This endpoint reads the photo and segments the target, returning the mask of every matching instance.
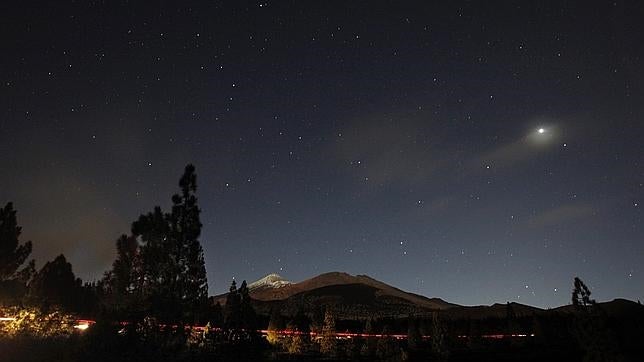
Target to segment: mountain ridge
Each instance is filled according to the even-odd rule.
[[[262,309],[268,305],[278,304],[285,309],[293,311],[302,308],[306,309],[321,305],[334,305],[338,308],[360,310],[366,313],[372,313],[378,310],[389,310],[394,313],[396,308],[414,313],[433,310],[444,310],[458,305],[449,303],[439,298],[430,298],[420,295],[404,291],[366,275],[352,275],[345,272],[332,271],[321,274],[299,282],[289,282],[276,273],[271,273],[249,284],[249,293],[258,308]],[[212,297],[213,303],[225,304],[226,294]]]
[[[269,315],[277,308],[284,315],[292,316],[299,312],[311,313],[322,308],[331,308],[338,317],[350,319],[367,319],[376,315],[380,316],[399,317],[407,315],[430,315],[438,310],[446,318],[470,318],[503,317],[509,312],[516,316],[529,316],[548,312],[561,313],[573,313],[572,305],[565,305],[550,310],[514,302],[467,306],[451,303],[437,297],[429,297],[401,290],[364,274],[355,275],[334,271],[317,275],[299,282],[288,281],[276,273],[272,273],[249,284],[249,292],[255,308],[259,314]],[[631,311],[642,307],[638,303],[628,300],[616,299],[609,302],[597,303],[611,312]],[[212,303],[225,304],[227,293],[210,297]]]
[[[253,282],[248,285],[249,290],[251,293],[258,290],[265,288],[280,288],[293,283],[287,280],[286,280],[276,273],[270,273],[264,277]]]

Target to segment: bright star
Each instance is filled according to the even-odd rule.
[[[545,124],[540,122],[538,126],[529,131],[528,135],[526,135],[526,139],[534,145],[539,145],[543,146],[551,144],[551,142],[557,139],[558,130],[556,126],[552,125]]]

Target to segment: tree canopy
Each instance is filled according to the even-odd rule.
[[[0,208],[0,281],[5,281],[15,279],[19,279],[26,282],[33,273],[34,263],[32,259],[24,268],[20,269],[31,253],[32,249],[32,243],[30,240],[20,245],[19,238],[22,229],[17,223],[16,212],[13,208],[13,203],[8,202],[4,208]]]
[[[80,302],[79,297],[81,294],[82,283],[81,279],[76,278],[72,270],[72,265],[66,260],[65,256],[61,254],[52,261],[47,262],[36,274],[29,286],[29,298],[36,304],[47,307],[54,306],[69,310],[75,310]]]
[[[200,211],[195,193],[197,189],[195,167],[188,164],[179,182],[180,192],[172,196],[171,212],[165,212],[158,206],[132,223],[131,236],[122,235],[117,241],[117,257],[110,272],[106,276],[104,281],[110,294],[119,298],[111,298],[116,303],[124,298],[130,300],[138,306],[143,306],[149,314],[163,320],[178,322],[194,322],[204,318],[206,313],[208,288],[203,251],[199,239],[202,225],[199,217]]]
[[[0,208],[0,298],[4,302],[11,303],[15,303],[23,297],[26,291],[27,284],[35,272],[35,263],[33,259],[25,264],[32,250],[32,245],[31,240],[21,244],[19,240],[22,228],[17,224],[16,212],[11,202],[9,202],[2,208]]]

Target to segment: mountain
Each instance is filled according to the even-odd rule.
[[[359,289],[361,285],[370,287],[374,289],[378,296],[399,298],[409,303],[414,304],[431,309],[445,309],[456,305],[454,305],[437,298],[430,299],[416,294],[406,292],[374,279],[365,275],[360,275],[354,276],[346,273],[338,272],[328,272],[298,283],[292,283],[284,281],[277,284],[272,288],[259,288],[255,290],[251,290],[251,297],[256,300],[267,301],[284,300],[301,293],[313,293],[316,289],[334,286],[348,285],[352,285]],[[280,277],[275,274],[271,274],[250,285],[258,283],[272,276]],[[333,290],[332,288],[327,288],[327,292]]]
[[[574,313],[574,308],[570,305],[548,310],[517,303],[496,303],[492,305],[463,306],[447,302],[439,298],[430,298],[401,290],[365,275],[352,275],[341,272],[329,272],[296,283],[286,280],[277,274],[270,274],[248,285],[254,308],[258,313],[266,316],[270,315],[272,310],[278,309],[285,316],[293,316],[299,312],[304,312],[310,316],[326,308],[331,308],[338,318],[351,319],[365,319],[373,317],[384,317],[403,318],[409,315],[431,318],[432,313],[439,311],[444,318],[459,319],[506,318],[509,312],[516,317],[531,317],[535,315],[558,313]],[[617,299],[611,302],[597,303],[610,315],[630,315],[634,313],[642,313],[642,306],[632,301]],[[210,297],[213,303],[219,302],[223,305],[226,301],[226,294]]]
[[[256,294],[263,290],[271,290],[281,288],[288,285],[292,284],[292,282],[286,280],[276,273],[272,273],[248,285],[249,290],[251,294]]]
[[[412,293],[406,292],[365,275],[354,276],[346,273],[331,271],[297,283],[293,283],[283,279],[277,274],[270,274],[259,280],[249,284],[249,292],[258,313],[267,314],[277,305],[284,315],[293,315],[299,311],[310,312],[320,308],[332,308],[340,316],[363,318],[374,315],[397,316],[412,313],[416,314],[430,312],[434,310],[443,310],[458,306],[436,298],[429,298]],[[225,295],[215,296],[214,300],[225,304]]]
[[[611,301],[603,302],[597,302],[597,305],[605,312],[609,315],[616,316],[624,316],[633,315],[637,313],[641,313],[644,309],[640,303],[620,298],[618,298]],[[575,313],[576,309],[572,304],[567,305],[555,308],[553,311],[564,313]]]
[[[515,317],[520,317],[531,316],[542,312],[545,310],[539,308],[514,302],[508,303],[495,303],[491,305],[467,306],[460,306],[447,310],[442,314],[444,317],[456,319],[469,318],[475,319],[486,318],[505,318],[510,311]]]

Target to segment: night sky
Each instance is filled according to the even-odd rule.
[[[514,301],[548,308],[569,303],[574,275],[583,278],[599,301],[617,298],[644,299],[644,11],[638,1],[545,2],[519,1],[420,1],[416,3],[358,1],[192,2],[99,1],[3,2],[0,8],[0,204],[13,200],[23,232],[22,241],[32,240],[38,265],[63,252],[84,280],[98,279],[114,260],[116,237],[130,231],[130,222],[159,204],[167,210],[186,163],[196,164],[203,226],[201,241],[205,252],[210,295],[226,291],[232,277],[252,281],[274,271],[295,282],[330,270],[364,274],[406,290],[467,305]]]

